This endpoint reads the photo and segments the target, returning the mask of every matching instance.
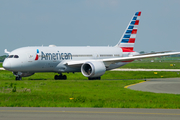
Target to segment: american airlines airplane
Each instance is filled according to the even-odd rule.
[[[16,76],[16,80],[20,80],[24,77],[30,76],[37,72],[55,72],[59,74],[54,76],[54,80],[66,80],[68,76],[61,74],[63,73],[76,72],[80,72],[86,77],[90,80],[101,79],[101,76],[108,70],[114,69],[122,66],[133,61],[133,60],[153,57],[157,57],[164,56],[180,54],[180,52],[149,54],[141,55],[133,50],[136,36],[137,32],[137,28],[139,24],[139,19],[141,15],[141,12],[136,12],[133,16],[124,33],[118,43],[113,47],[89,47],[91,46],[83,47],[71,47],[73,46],[66,47],[62,47],[53,45],[49,45],[48,47],[41,46],[33,47],[25,47],[16,49],[12,52],[8,52],[6,48],[4,52],[9,54],[7,58],[3,61],[3,67],[7,70],[12,71],[15,76]]]

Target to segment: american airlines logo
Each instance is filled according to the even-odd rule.
[[[45,53],[42,51],[41,50],[41,55],[39,55],[39,51],[37,48],[37,53],[35,59],[36,60],[40,59],[38,58],[41,57],[41,60],[65,60],[72,59],[72,54],[70,53],[60,53],[59,51],[56,53]]]
[[[70,53],[59,53],[59,50],[58,53],[45,53],[41,51],[41,60],[65,60],[72,59],[72,54]]]

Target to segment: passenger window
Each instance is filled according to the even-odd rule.
[[[14,58],[19,58],[19,56],[18,55],[14,55]]]
[[[11,55],[7,58],[13,58],[14,55]]]

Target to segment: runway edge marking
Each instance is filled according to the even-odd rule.
[[[125,86],[124,88],[127,88],[131,86],[136,85],[147,81],[143,81],[138,83]]]

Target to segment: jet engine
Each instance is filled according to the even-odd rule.
[[[97,78],[101,76],[105,73],[106,69],[104,63],[100,61],[90,61],[92,62],[87,62],[82,65],[81,67],[81,71],[84,76],[90,78]]]
[[[35,73],[28,73],[30,72],[25,73],[19,72],[13,72],[13,74],[17,77],[27,77],[33,75]]]

